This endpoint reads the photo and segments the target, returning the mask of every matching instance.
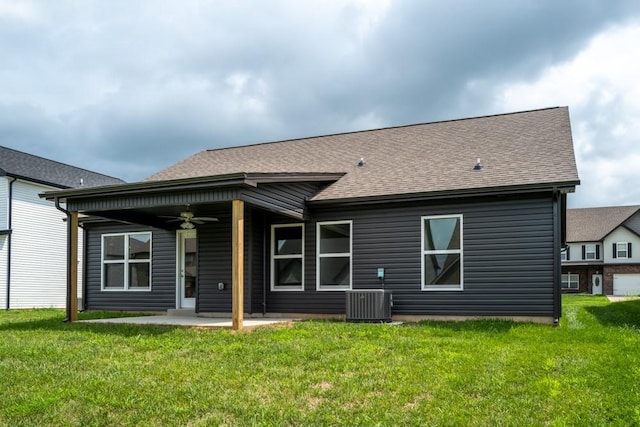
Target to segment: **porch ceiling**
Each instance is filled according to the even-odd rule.
[[[85,211],[84,213],[89,216],[84,222],[98,222],[102,219],[113,220],[126,223],[145,225],[167,230],[171,230],[180,229],[181,222],[179,220],[181,212],[189,211],[196,217],[212,217],[211,211],[216,210],[225,205],[230,206],[230,202],[219,202],[217,203],[187,204],[183,205],[163,206],[158,206],[151,208],[122,209],[98,211]]]

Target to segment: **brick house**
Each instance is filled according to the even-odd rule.
[[[574,209],[567,209],[567,244],[561,253],[562,267],[562,292],[577,292],[612,295],[640,295],[640,206],[627,206]]]

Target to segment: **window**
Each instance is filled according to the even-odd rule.
[[[304,252],[303,248],[304,234],[304,228],[303,224],[289,224],[285,225],[272,225],[271,232],[271,291],[296,290],[304,290]]]
[[[337,221],[333,222],[323,222],[317,224],[317,290],[346,290],[351,289],[351,274],[352,230],[352,221]]]
[[[570,274],[562,274],[561,285],[562,289],[579,289],[579,275],[577,274],[572,274],[568,273]]]
[[[150,290],[151,254],[151,232],[146,232],[136,233],[108,234],[102,236],[102,290]]]
[[[564,248],[566,249],[561,250],[560,255],[562,261],[564,261],[568,260],[567,255],[568,248]]]
[[[593,260],[597,259],[596,250],[596,246],[598,245],[592,244],[589,244],[585,245],[585,259],[589,260]]]
[[[614,244],[615,248],[614,249],[614,258],[628,258],[629,256],[628,252],[629,244],[626,242],[618,242]]]
[[[450,216],[434,216],[422,217],[422,290],[463,290],[463,220],[462,215],[452,215]]]

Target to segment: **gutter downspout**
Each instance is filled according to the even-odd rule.
[[[270,240],[268,242],[268,237],[266,226],[266,217],[264,211],[262,214],[263,243],[263,273],[262,278],[263,276],[262,303],[262,315],[265,316],[267,311],[267,281],[271,282],[270,279],[267,279],[267,257],[269,256]]]
[[[7,229],[9,230],[9,234],[7,236],[7,259],[6,282],[6,310],[10,310],[10,299],[11,277],[11,269],[12,227],[12,210],[13,188],[13,183],[18,179],[12,177],[8,184],[8,212]]]
[[[82,299],[82,306],[79,311],[86,311],[88,306],[87,299],[87,286],[86,286],[88,274],[87,275],[86,261],[88,258],[87,235],[87,231],[84,225],[80,225],[83,231],[83,242],[82,265],[82,287],[81,291]]]
[[[561,208],[562,199],[561,195],[558,191],[554,189],[553,196],[553,251],[554,255],[553,272],[553,322],[554,326],[558,326],[561,315],[561,270],[560,251],[562,243],[561,231],[563,219],[562,216],[562,206]]]
[[[54,200],[56,209],[57,209],[65,214],[67,219],[67,285],[65,311],[66,309],[66,316],[63,322],[69,322],[71,318],[71,270],[70,266],[71,254],[71,213],[67,210],[61,207],[59,202],[59,198],[55,196]]]

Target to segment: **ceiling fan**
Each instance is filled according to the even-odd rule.
[[[183,221],[180,225],[181,229],[189,230],[195,228],[195,224],[199,225],[203,224],[207,222],[217,222],[219,218],[207,217],[201,217],[195,216],[193,212],[188,210],[186,211],[180,212],[180,215],[176,217],[172,216],[166,216],[163,218],[172,218],[167,222],[179,221]]]

